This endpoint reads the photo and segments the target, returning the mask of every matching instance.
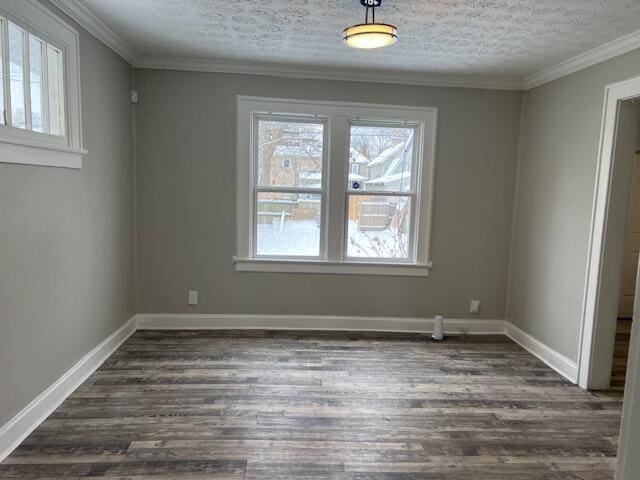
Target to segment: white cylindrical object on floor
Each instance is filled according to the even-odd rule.
[[[435,340],[439,341],[443,340],[444,336],[444,328],[443,323],[444,321],[442,316],[438,315],[436,315],[434,321],[432,338]]]

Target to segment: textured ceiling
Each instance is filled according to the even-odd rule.
[[[640,0],[385,0],[382,8],[377,10],[377,20],[395,24],[399,29],[399,41],[395,46],[373,51],[352,50],[342,45],[340,34],[344,27],[363,21],[364,9],[356,0],[82,0],[83,4],[142,56],[159,57],[176,57],[207,60],[270,62],[336,67],[349,67],[422,73],[520,76],[534,73],[561,61],[640,29]]]

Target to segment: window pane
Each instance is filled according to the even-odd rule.
[[[42,42],[31,34],[29,37],[30,87],[32,130],[39,132],[44,132],[44,116],[42,84]]]
[[[307,256],[318,257],[320,253],[321,209],[321,196],[317,194],[300,194],[261,192],[258,195],[256,214],[257,229],[257,254],[275,256]]]
[[[400,127],[364,126],[352,125],[350,135],[350,166],[359,165],[357,174],[351,167],[349,177],[349,189],[354,190],[407,192],[411,191],[411,177],[413,158],[414,128]]]
[[[348,213],[348,233],[347,256],[352,257],[390,259],[407,259],[410,253],[411,197],[381,196],[350,195]]]
[[[258,119],[258,185],[300,188],[320,188],[322,181],[322,166],[324,125],[320,123],[307,123],[287,121],[277,121]]]
[[[61,52],[52,46],[47,45],[47,62],[48,84],[49,110],[49,131],[52,135],[65,136],[64,111],[63,64],[63,57]]]
[[[26,128],[25,102],[24,87],[24,57],[23,53],[25,33],[13,24],[9,23],[8,33],[9,35],[9,49],[11,109],[12,126],[18,128]]]

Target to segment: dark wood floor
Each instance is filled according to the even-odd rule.
[[[618,319],[617,324],[612,370],[610,386],[611,390],[623,392],[625,384],[629,350],[632,319]]]
[[[442,343],[433,343],[419,335],[296,332],[138,331],[0,466],[0,478],[52,478],[103,477],[136,480],[144,478],[237,479],[512,480],[603,480],[613,478],[621,405],[620,394],[582,392],[504,336],[453,337]]]

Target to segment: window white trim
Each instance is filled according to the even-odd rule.
[[[64,84],[64,106],[65,112],[64,137],[49,135],[0,124],[0,163],[12,163],[70,168],[82,168],[82,158],[87,152],[83,147],[82,137],[79,50],[79,39],[78,32],[48,9],[35,0],[24,0],[17,2],[13,0],[0,0],[0,16],[62,51],[64,62],[63,80]],[[5,98],[9,93],[5,88]],[[10,73],[6,70],[5,77]]]
[[[427,277],[432,264],[391,263],[387,262],[353,262],[349,261],[339,262],[316,260],[293,260],[279,259],[275,260],[257,259],[240,259],[233,257],[236,272],[263,272],[341,274],[405,276]]]
[[[233,258],[236,271],[365,274],[427,276],[432,264],[429,253],[432,215],[437,119],[437,108],[354,103],[299,100],[237,96],[236,203],[236,254]],[[319,258],[257,257],[254,253],[254,166],[255,133],[254,116],[263,114],[303,116],[327,121],[327,142],[323,167],[327,173],[323,187],[323,220],[326,224],[320,243],[326,245]],[[359,259],[346,257],[345,236],[346,200],[349,194],[346,187],[349,169],[348,158],[341,159],[349,149],[349,126],[351,122],[356,124],[372,122],[387,124],[401,123],[413,126],[419,131],[420,141],[414,142],[414,188],[411,194],[415,196],[413,217],[415,224],[412,230],[412,255],[407,259]]]

